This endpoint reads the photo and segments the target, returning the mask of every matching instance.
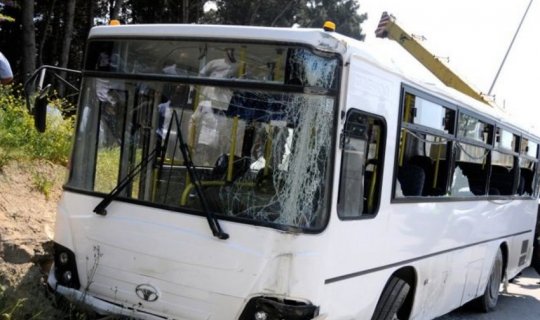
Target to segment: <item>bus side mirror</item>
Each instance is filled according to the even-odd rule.
[[[47,108],[48,102],[47,95],[39,95],[35,98],[33,111],[34,120],[34,124],[37,131],[42,133],[45,132],[46,128],[46,118]]]
[[[30,108],[33,110],[34,122],[35,127],[37,131],[43,133],[46,129],[46,121],[48,101],[49,92],[52,84],[48,84],[48,85],[41,89],[36,95],[33,102],[33,108]]]

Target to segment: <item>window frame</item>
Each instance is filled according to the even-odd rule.
[[[371,113],[358,108],[349,108],[345,116],[344,115],[345,121],[343,127],[339,136],[340,137],[339,146],[340,147],[335,149],[340,151],[341,160],[339,162],[339,176],[337,180],[337,192],[336,211],[339,220],[346,221],[362,220],[375,218],[378,214],[381,206],[381,195],[383,183],[385,156],[385,152],[387,140],[388,128],[386,120],[382,115]],[[376,178],[377,183],[375,187],[376,188],[374,194],[378,195],[375,200],[374,205],[373,213],[366,213],[362,212],[355,216],[343,216],[340,212],[340,204],[339,200],[342,193],[341,182],[343,175],[343,162],[344,156],[343,139],[345,139],[345,135],[344,128],[345,130],[347,119],[354,113],[361,114],[379,121],[381,125],[380,139],[380,143],[377,156],[377,162],[378,168]],[[367,158],[368,153],[366,153]]]
[[[535,199],[540,192],[540,138],[531,135],[522,130],[471,109],[464,105],[453,103],[406,84],[402,83],[400,95],[396,132],[396,145],[392,180],[391,203],[412,203],[466,201],[509,199]],[[489,189],[491,183],[492,155],[493,151],[513,156],[514,160],[513,168],[520,168],[520,159],[524,158],[535,162],[536,166],[533,175],[534,180],[532,185],[533,195],[518,195],[517,191],[520,175],[514,171],[513,195],[490,195],[488,191],[486,195],[470,196],[411,196],[397,197],[396,193],[400,156],[400,142],[403,129],[436,136],[447,139],[452,151],[447,157],[448,164],[447,190],[452,181],[456,165],[455,153],[454,148],[458,147],[458,143],[468,144],[478,147],[486,148],[489,167],[488,178],[485,185]],[[422,125],[403,122],[405,99],[407,94],[413,95],[456,111],[454,122],[453,135]],[[486,143],[481,141],[459,135],[458,128],[460,114],[466,114],[491,126],[491,131]],[[498,128],[511,133],[517,137],[516,144],[513,151],[496,146],[496,133]],[[520,151],[521,142],[524,137],[538,145],[536,159]]]

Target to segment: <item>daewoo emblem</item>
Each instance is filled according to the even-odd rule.
[[[136,287],[135,291],[138,297],[143,300],[150,302],[152,302],[156,301],[159,297],[159,295],[157,289],[152,286],[148,284],[141,284]]]

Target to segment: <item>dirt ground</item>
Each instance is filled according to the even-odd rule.
[[[45,291],[45,275],[51,263],[51,242],[53,235],[55,214],[57,203],[61,194],[61,188],[67,168],[44,161],[30,162],[17,162],[13,161],[0,170],[0,319],[4,319],[3,311],[14,319],[60,319],[64,318],[54,306],[54,298]]]

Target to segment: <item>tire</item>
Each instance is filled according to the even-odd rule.
[[[500,288],[501,283],[503,274],[503,258],[501,250],[499,249],[496,256],[492,266],[491,271],[486,288],[482,296],[475,299],[474,302],[479,310],[479,311],[484,312],[489,312],[495,309],[498,300]]]
[[[405,281],[397,277],[392,277],[387,284],[384,289],[378,302],[373,315],[372,320],[393,320],[398,319],[398,313],[400,309],[403,305],[411,288],[409,284]]]

